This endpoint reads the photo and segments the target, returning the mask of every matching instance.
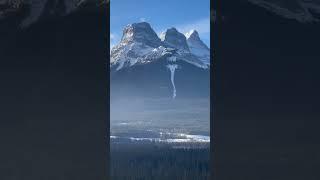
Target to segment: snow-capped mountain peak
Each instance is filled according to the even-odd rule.
[[[161,40],[149,24],[145,22],[128,24],[124,29],[122,38],[119,44],[113,47],[111,51],[110,69],[112,82],[121,88],[114,89],[127,89],[133,88],[130,93],[139,93],[143,91],[143,95],[155,93],[159,95],[163,93],[171,93],[171,97],[174,99],[178,96],[182,95],[190,90],[194,93],[192,89],[201,89],[203,93],[207,93],[209,69],[208,61],[204,61],[202,56],[192,53],[188,44],[186,36],[174,28],[167,29],[161,36]],[[195,48],[203,48],[198,34],[195,30],[189,37],[190,41],[194,40]],[[198,83],[196,87],[188,82],[194,82]],[[140,87],[144,87],[140,90],[135,90]],[[132,86],[127,84],[133,83]],[[124,84],[127,87],[123,88]]]
[[[187,43],[191,52],[192,53],[196,56],[204,63],[208,65],[210,64],[210,50],[206,45],[200,38],[198,32],[195,30],[191,30],[190,32],[186,33],[187,41]]]
[[[167,46],[182,50],[189,51],[189,49],[185,35],[179,32],[178,32],[176,28],[171,28],[166,30],[164,37],[164,41],[163,42],[168,45]]]
[[[185,35],[187,39],[191,38],[195,38],[200,40],[199,34],[196,30],[192,30],[186,33],[185,34]]]
[[[122,43],[126,42],[126,43],[134,41],[143,43],[151,47],[157,47],[161,45],[161,41],[153,29],[152,29],[150,24],[146,22],[139,22],[141,23],[136,23],[130,24],[126,26],[123,32],[122,40],[121,41]]]
[[[122,38],[119,44],[115,46],[111,49],[111,58],[110,62],[112,67],[116,67],[116,70],[119,70],[124,67],[129,67],[135,64],[142,64],[149,63],[158,58],[162,56],[167,54],[169,51],[163,47],[161,41],[149,23],[145,22],[141,22],[139,23],[135,23],[127,25],[124,29]]]
[[[184,34],[180,33],[177,29],[173,28],[167,29],[163,36],[163,40],[161,40],[152,28],[150,24],[146,22],[140,22],[127,25],[124,29],[122,38],[119,44],[112,48],[110,57],[111,57],[110,63],[111,67],[117,71],[125,67],[129,67],[138,64],[147,64],[155,61],[161,59],[171,58],[175,59],[179,61],[183,61],[198,67],[203,68],[208,68],[208,63],[203,61],[202,56],[199,56],[190,52],[189,46],[186,38]],[[198,40],[201,42],[200,37]]]

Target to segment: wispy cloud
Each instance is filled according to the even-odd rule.
[[[180,32],[184,34],[185,34],[191,31],[192,30],[197,30],[200,36],[206,36],[210,35],[210,18],[208,17],[209,18],[204,18],[194,21],[193,21],[189,23],[179,24],[172,26],[174,27]],[[164,32],[167,30],[165,29],[163,29],[157,32],[157,33],[159,36]],[[171,27],[166,27],[169,28]]]
[[[114,40],[115,36],[115,34],[111,33],[110,32],[110,37],[111,41]]]
[[[180,32],[185,33],[189,32],[191,30],[197,30],[199,34],[203,34],[210,33],[210,19],[209,17],[207,18],[199,19],[199,20],[192,22],[184,24],[177,25],[176,27]]]
[[[114,47],[118,40],[119,36],[118,35],[114,33],[110,33],[110,49],[112,49]]]
[[[146,22],[146,18],[142,17],[138,20],[140,20],[140,22]]]

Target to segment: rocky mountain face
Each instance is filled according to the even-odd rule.
[[[210,65],[210,50],[201,40],[197,31],[193,30],[186,34],[187,39],[187,43],[191,52],[195,55],[203,62],[208,65]]]
[[[174,28],[168,29],[163,35],[163,39],[159,38],[152,28],[149,23],[145,22],[129,24],[124,29],[122,38],[119,44],[112,48],[110,56],[111,83],[111,87],[117,95],[122,89],[122,94],[141,94],[154,96],[175,97],[181,95],[209,95],[209,86],[210,72],[209,68],[210,62],[210,56],[202,56],[201,52],[209,52],[209,49],[201,40],[195,30],[188,38],[183,34],[179,32]]]
[[[164,44],[165,44],[169,47],[170,47],[181,50],[186,51],[190,51],[187,42],[186,37],[175,29],[176,28],[169,28],[164,35]]]
[[[209,68],[208,64],[205,64],[202,60],[197,57],[198,54],[193,54],[190,50],[186,37],[182,33],[178,32],[175,28],[171,28],[167,30],[164,34],[164,39],[162,40],[160,39],[148,23],[144,22],[127,25],[124,30],[122,38],[120,43],[113,48],[112,48],[110,56],[111,56],[111,70],[115,69],[118,70],[124,67],[129,67],[135,64],[144,64],[152,62],[162,57],[167,57],[171,61],[182,60],[204,69]],[[196,41],[204,46],[197,48],[210,49],[199,39],[192,41],[191,39],[191,44]],[[204,62],[208,62],[210,58],[208,57]]]

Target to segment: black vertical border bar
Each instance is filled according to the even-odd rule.
[[[214,158],[214,143],[213,122],[214,116],[213,118],[214,110],[213,108],[214,98],[213,83],[214,79],[213,74],[214,76],[214,68],[213,61],[214,63],[213,56],[213,33],[213,21],[214,17],[213,10],[213,0],[210,0],[210,166],[210,177],[213,177],[214,172],[214,164],[213,166]]]
[[[106,171],[107,178],[110,179],[110,67],[110,42],[110,0],[107,0],[106,3],[106,22],[103,22],[107,24],[106,29],[106,57],[107,55],[106,62],[106,74],[108,82],[106,82],[107,86],[107,90],[106,94],[107,100],[106,98],[107,107],[106,112],[107,112],[106,127]]]
[[[210,175],[211,179],[216,179],[216,160],[215,162],[216,153],[215,148],[216,150],[215,125],[214,127],[215,121],[215,117],[216,113],[215,109],[216,97],[216,80],[215,76],[216,70],[216,62],[217,60],[215,51],[216,45],[215,41],[217,34],[216,32],[217,28],[214,28],[215,22],[217,18],[217,1],[219,0],[210,0],[210,166],[211,164],[210,169],[211,174]]]

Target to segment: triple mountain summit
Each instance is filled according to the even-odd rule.
[[[149,23],[145,22],[128,24],[124,29],[120,43],[112,48],[110,57],[111,57],[110,63],[111,69],[117,71],[123,68],[127,68],[136,65],[147,64],[163,58],[173,61],[184,61],[197,67],[207,69],[210,65],[210,50],[200,38],[198,33],[195,29],[185,35],[181,33],[175,28],[168,29],[158,37],[158,36]]]

